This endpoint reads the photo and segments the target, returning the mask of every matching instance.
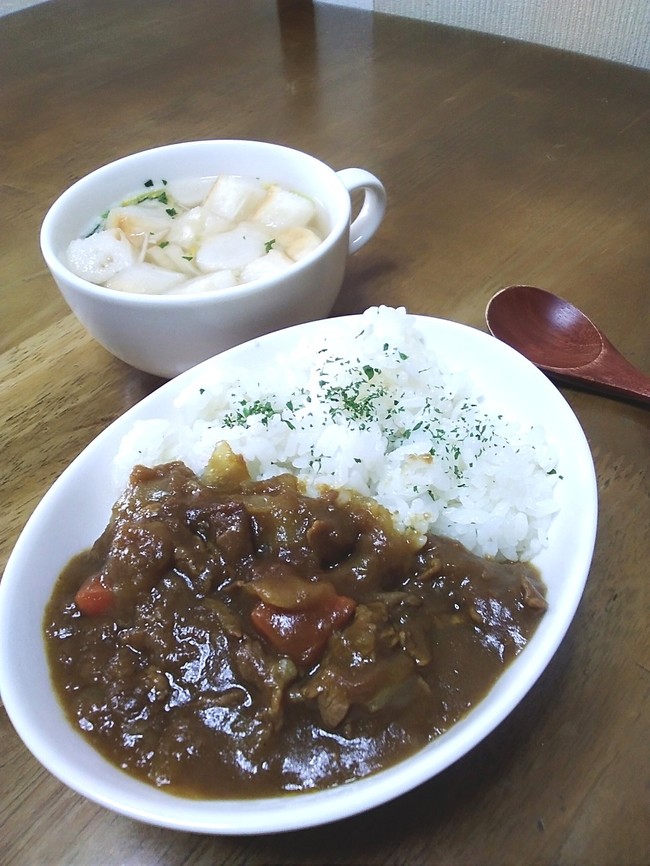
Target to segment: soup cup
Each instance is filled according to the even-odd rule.
[[[348,256],[361,248],[375,233],[383,218],[387,198],[381,180],[362,168],[347,168],[337,171],[309,154],[273,143],[247,140],[206,140],[167,145],[130,155],[98,168],[69,187],[51,206],[41,226],[40,240],[43,257],[67,304],[91,335],[112,354],[138,369],[169,379],[227,348],[288,326],[324,318],[330,313],[342,284]],[[85,235],[103,212],[132,195],[150,178],[171,180],[225,175],[260,178],[305,195],[315,203],[323,224],[324,238],[316,248],[281,273],[231,287],[184,295],[153,295],[122,292],[91,283],[72,272],[65,256],[70,242]],[[352,193],[362,196],[358,214],[352,219]]]

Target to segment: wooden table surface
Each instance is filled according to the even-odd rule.
[[[361,165],[380,176],[389,191],[387,216],[375,240],[353,257],[333,314],[355,313],[379,302],[484,328],[483,310],[493,292],[513,282],[540,285],[582,306],[636,365],[650,374],[649,337],[650,75],[641,70],[401,18],[304,2],[124,0],[54,0],[0,20],[0,228],[1,368],[0,567],[36,504],[60,472],[109,423],[161,383],[114,359],[88,337],[61,300],[39,254],[38,227],[49,204],[73,180],[107,161],[143,148],[193,138],[260,138],[298,147],[338,168]],[[158,829],[115,815],[67,790],[32,759],[0,709],[0,864],[400,864],[642,864],[650,858],[648,572],[650,415],[647,408],[562,388],[587,434],[597,467],[600,497],[599,533],[587,589],[569,633],[540,681],[507,720],[477,748],[437,778],[381,808],[332,826],[275,836],[205,837]]]

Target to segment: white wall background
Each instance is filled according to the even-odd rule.
[[[37,4],[45,0],[0,0],[0,15],[5,15]]]
[[[650,69],[650,0],[318,0],[323,2],[400,15],[536,43]]]

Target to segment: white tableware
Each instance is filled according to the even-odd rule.
[[[383,218],[386,197],[382,183],[371,173],[358,167],[336,171],[314,157],[291,148],[265,142],[240,140],[186,141],[129,155],[96,170],[76,182],[55,201],[44,219],[40,237],[42,253],[53,277],[68,305],[94,338],[117,357],[143,371],[169,378],[228,348],[274,330],[328,316],[340,290],[348,256],[361,248],[375,233]],[[136,192],[149,178],[175,180],[191,177],[212,177],[222,174],[257,177],[308,196],[316,203],[324,224],[325,238],[317,248],[283,272],[229,288],[188,295],[151,295],[126,293],[96,285],[75,275],[66,264],[66,250],[71,241],[84,235],[105,210]],[[351,194],[362,194],[361,209],[351,223]]]
[[[540,676],[564,637],[583,592],[592,557],[597,523],[597,493],[593,462],[584,433],[566,401],[547,378],[513,349],[482,332],[435,318],[416,317],[428,343],[443,360],[460,357],[485,397],[484,407],[526,424],[540,425],[559,456],[558,513],[551,527],[548,547],[534,561],[547,585],[549,607],[532,639],[483,700],[447,732],[413,756],[373,776],[329,790],[257,800],[191,800],[173,796],[133,778],[108,763],[67,720],[50,683],[42,630],[43,611],[57,576],[72,556],[91,545],[106,525],[115,496],[111,465],[124,434],[139,420],[158,418],[173,420],[179,416],[173,400],[189,385],[207,379],[215,382],[225,365],[265,364],[300,339],[338,333],[355,335],[361,317],[353,316],[294,327],[234,348],[167,383],[108,427],[61,475],[35,510],[17,542],[0,585],[0,689],[9,716],[21,738],[42,764],[72,789],[114,811],[151,824],[203,833],[238,834],[272,833],[321,824],[358,813],[392,799],[435,776],[473,748],[511,712]]]

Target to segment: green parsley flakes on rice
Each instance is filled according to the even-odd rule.
[[[180,421],[139,421],[123,440],[115,465],[117,483],[122,488],[133,465],[182,460],[200,475],[217,443],[225,440],[235,452],[243,455],[254,480],[290,471],[302,481],[308,494],[318,495],[324,487],[352,490],[373,498],[390,511],[398,529],[450,536],[480,555],[512,560],[533,558],[547,545],[547,532],[558,505],[554,498],[557,456],[545,440],[543,429],[520,429],[520,425],[481,408],[482,398],[473,385],[469,372],[449,369],[426,344],[414,320],[402,308],[374,307],[364,312],[357,335],[329,334],[316,344],[313,336],[260,370],[227,368],[217,381],[195,381],[175,401]]]

